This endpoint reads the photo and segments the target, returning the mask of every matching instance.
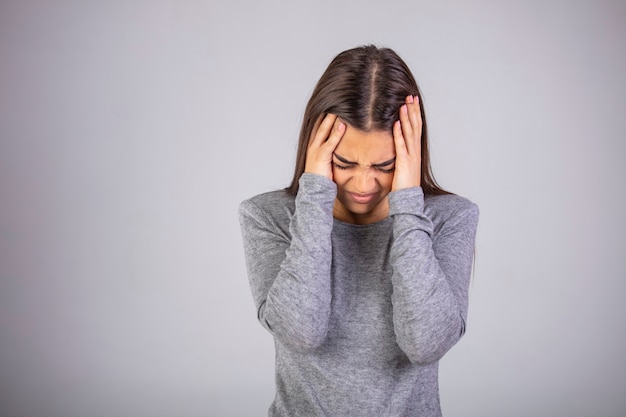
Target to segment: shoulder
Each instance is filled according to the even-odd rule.
[[[478,216],[479,212],[478,206],[467,198],[453,194],[445,194],[443,195],[426,195],[424,199],[425,207],[426,211],[432,212],[434,214],[451,214],[455,212],[466,212],[471,213],[476,216]]]
[[[426,195],[424,201],[424,209],[425,213],[432,221],[436,231],[441,229],[446,225],[454,227],[466,227],[471,229],[475,229],[477,225],[479,216],[479,209],[477,205],[468,199],[454,194],[446,194],[444,195]]]
[[[289,211],[293,212],[293,208],[295,207],[295,196],[290,195],[286,190],[278,190],[260,194],[245,200],[240,203],[239,210],[258,209],[268,213]]]
[[[272,224],[281,228],[287,227],[294,212],[295,208],[295,197],[291,195],[285,190],[277,190],[254,196],[241,202],[239,206],[239,216],[241,224],[244,225],[250,221],[263,224]]]

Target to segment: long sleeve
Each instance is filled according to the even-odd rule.
[[[436,234],[431,220],[425,212],[423,190],[418,187],[389,193],[390,215],[393,220],[393,240],[390,257],[393,268],[392,285],[393,322],[398,344],[413,363],[427,364],[439,360],[460,338],[465,331],[468,301],[468,291],[474,252],[474,244],[478,218],[478,207],[464,199],[453,200],[459,204],[447,210],[447,218],[439,219]]]
[[[333,224],[332,210],[337,186],[329,179],[314,174],[302,174],[299,191],[295,199],[295,209],[288,224],[288,230],[251,199],[243,202],[239,210],[248,275],[260,322],[281,342],[294,348],[304,350],[316,348],[323,341],[326,335],[330,313],[331,296],[330,273],[332,252],[331,245],[331,235]],[[280,201],[270,201],[264,204],[281,205]],[[285,207],[275,207],[279,211]]]

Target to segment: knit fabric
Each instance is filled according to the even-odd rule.
[[[240,203],[239,213],[249,280],[260,323],[274,335],[276,351],[276,395],[268,416],[396,417],[403,416],[441,416],[438,386],[438,360],[464,335],[478,214],[477,205],[457,195],[424,196],[420,187],[389,193],[389,217],[369,225],[349,224],[333,219],[333,205],[336,195],[336,184],[325,177],[306,173],[301,176],[298,195],[294,197],[281,190],[263,194]]]

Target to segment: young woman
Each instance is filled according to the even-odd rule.
[[[476,204],[445,191],[436,184],[430,169],[426,123],[420,90],[407,66],[393,50],[366,46],[342,52],[334,59],[320,79],[307,105],[300,135],[295,174],[291,185],[285,190],[263,194],[242,202],[239,212],[249,279],[260,322],[274,337],[276,350],[276,396],[269,410],[269,416],[393,417],[398,416],[441,416],[438,389],[438,360],[464,335],[478,211]]]

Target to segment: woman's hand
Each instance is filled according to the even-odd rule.
[[[320,116],[311,134],[306,155],[305,172],[322,175],[332,180],[332,159],[334,151],[346,130],[346,126],[335,114],[327,114],[324,116]]]
[[[392,191],[413,187],[419,187],[421,184],[421,148],[422,120],[420,111],[419,98],[416,96],[407,96],[405,103],[399,110],[400,120],[395,122],[393,128],[393,133],[396,155],[395,171],[392,186]]]

